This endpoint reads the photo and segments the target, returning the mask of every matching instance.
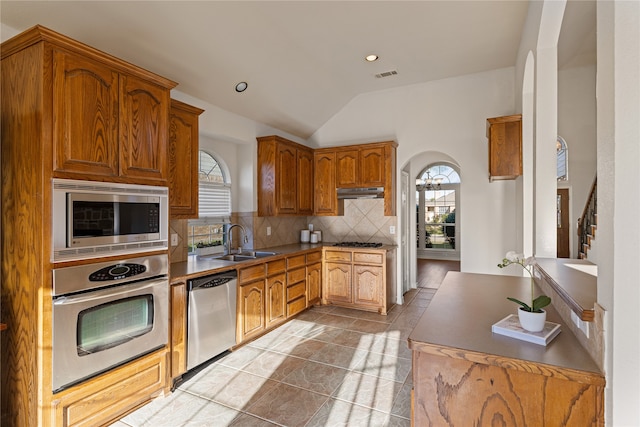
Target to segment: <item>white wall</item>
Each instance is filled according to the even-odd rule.
[[[606,310],[604,327],[606,392],[605,401],[606,426],[640,426],[640,314],[637,309],[640,304],[640,247],[639,243],[640,229],[640,145],[640,38],[640,3],[632,1],[598,1],[597,16],[597,120],[598,224],[598,303]],[[553,78],[550,63],[554,62],[547,39],[538,50],[540,39],[550,36],[546,28],[550,20],[556,25],[561,1],[530,2],[529,13],[519,52],[516,77],[518,83],[517,96],[521,98],[525,59],[529,51],[534,51],[536,62],[547,61],[547,66],[537,65],[536,86],[535,112],[536,120],[536,144],[541,137],[545,139],[553,138],[554,118],[549,115],[547,109],[553,102]],[[537,216],[545,206],[536,205],[535,210]],[[540,82],[546,91],[540,100]],[[545,10],[555,16],[545,16]],[[545,231],[537,229],[536,236]]]
[[[486,118],[514,114],[514,68],[506,68],[488,72],[447,79],[395,89],[363,94],[355,98],[311,137],[311,141],[317,146],[330,146],[356,142],[372,142],[391,138],[398,142],[397,157],[397,181],[400,182],[400,170],[410,163],[410,179],[432,159],[426,152],[437,152],[459,165],[462,183],[460,196],[461,210],[459,217],[461,232],[461,267],[463,271],[500,274],[495,267],[507,251],[515,248],[515,182],[511,181],[489,183],[487,157]],[[410,215],[412,223],[410,229],[415,229],[415,215]],[[415,248],[411,249],[412,262],[415,263]]]
[[[558,188],[570,188],[570,240],[571,258],[577,258],[579,241],[575,232],[577,220],[581,215],[594,179],[596,175],[596,65],[559,70],[558,76],[558,134],[564,138],[567,143],[569,160],[567,181],[558,182]]]
[[[607,426],[640,426],[640,313],[637,309],[640,305],[640,221],[640,128],[640,3],[633,1],[598,1],[597,6],[597,160],[598,182],[598,303],[606,309],[605,328],[605,358],[607,389],[605,406]]]
[[[207,148],[214,154],[218,153],[231,172],[232,184],[232,212],[253,212],[257,210],[257,177],[255,172],[257,168],[257,146],[256,137],[276,134],[283,137],[299,143],[305,143],[303,140],[279,130],[238,115],[174,89],[171,93],[172,98],[176,99],[205,110],[199,121],[200,147]]]

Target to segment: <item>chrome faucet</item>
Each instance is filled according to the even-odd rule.
[[[232,238],[232,234],[231,232],[234,227],[239,227],[241,230],[244,238],[243,241],[246,245],[248,243],[248,239],[245,228],[241,225],[239,224],[231,224],[227,230],[227,237],[226,246],[227,244],[226,253],[230,255],[232,246],[231,243]],[[237,247],[239,248],[238,253],[242,253],[242,244],[241,244]]]

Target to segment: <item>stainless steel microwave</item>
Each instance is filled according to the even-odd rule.
[[[168,248],[168,187],[85,181],[53,179],[52,245],[52,261],[62,261],[91,258],[133,253]]]

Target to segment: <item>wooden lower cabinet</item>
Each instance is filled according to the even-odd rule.
[[[350,263],[345,263],[327,262],[325,269],[325,282],[322,295],[323,295],[323,303],[352,303],[352,267]]]
[[[287,258],[287,317],[293,316],[307,308],[306,293],[306,255],[303,254],[290,257]]]
[[[237,341],[240,342],[259,334],[265,330],[265,283],[264,279],[254,281],[244,284],[241,283],[239,289],[239,310],[237,335],[239,335]]]
[[[337,249],[333,248],[325,250],[324,254],[325,264],[323,275],[322,304],[332,304],[371,311],[376,311],[381,314],[385,314],[395,302],[395,261],[395,250],[380,249],[372,250]]]
[[[186,372],[186,361],[187,311],[187,290],[185,282],[181,282],[171,285],[170,294],[170,311],[171,315],[170,320],[170,375],[173,380],[177,378]]]
[[[285,303],[286,281],[286,274],[283,272],[273,276],[266,278],[266,309],[265,313],[266,317],[265,322],[265,327],[269,328],[286,320],[286,307]]]
[[[320,303],[321,298],[322,276],[322,262],[316,262],[307,265],[306,269],[307,275],[307,291],[306,295],[307,299],[307,307]]]
[[[600,384],[576,381],[566,376],[554,376],[552,370],[533,363],[525,369],[499,367],[445,356],[413,351],[413,426],[439,425],[458,426],[491,426],[495,425],[560,427],[565,426],[604,426],[603,382],[600,378]]]
[[[244,268],[238,270],[239,281],[237,329],[237,343],[239,344],[256,337],[284,322],[291,317],[303,311],[311,304],[319,303],[320,299],[322,271],[322,249],[312,252],[293,255]]]
[[[80,386],[69,389],[54,395],[52,400],[51,425],[60,426],[88,426],[107,425],[153,399],[163,394],[168,370],[168,354],[165,348],[114,370],[105,375],[100,376],[88,381]]]
[[[385,280],[382,266],[362,265],[353,265],[353,302],[358,305],[370,305],[376,307],[380,306],[384,299],[384,294],[385,289],[384,284]]]

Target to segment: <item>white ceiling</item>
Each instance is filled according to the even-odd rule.
[[[3,29],[2,40],[34,25],[40,24],[178,82],[177,90],[232,112],[306,139],[358,94],[456,76],[480,72],[514,65],[528,7],[528,1],[163,1],[159,2],[99,1],[4,1],[0,2],[0,13]],[[234,86],[240,81],[246,81],[250,87],[243,93],[235,93]],[[381,58],[373,63],[364,62],[364,55],[376,53]],[[376,79],[375,74],[396,70],[398,75]]]

